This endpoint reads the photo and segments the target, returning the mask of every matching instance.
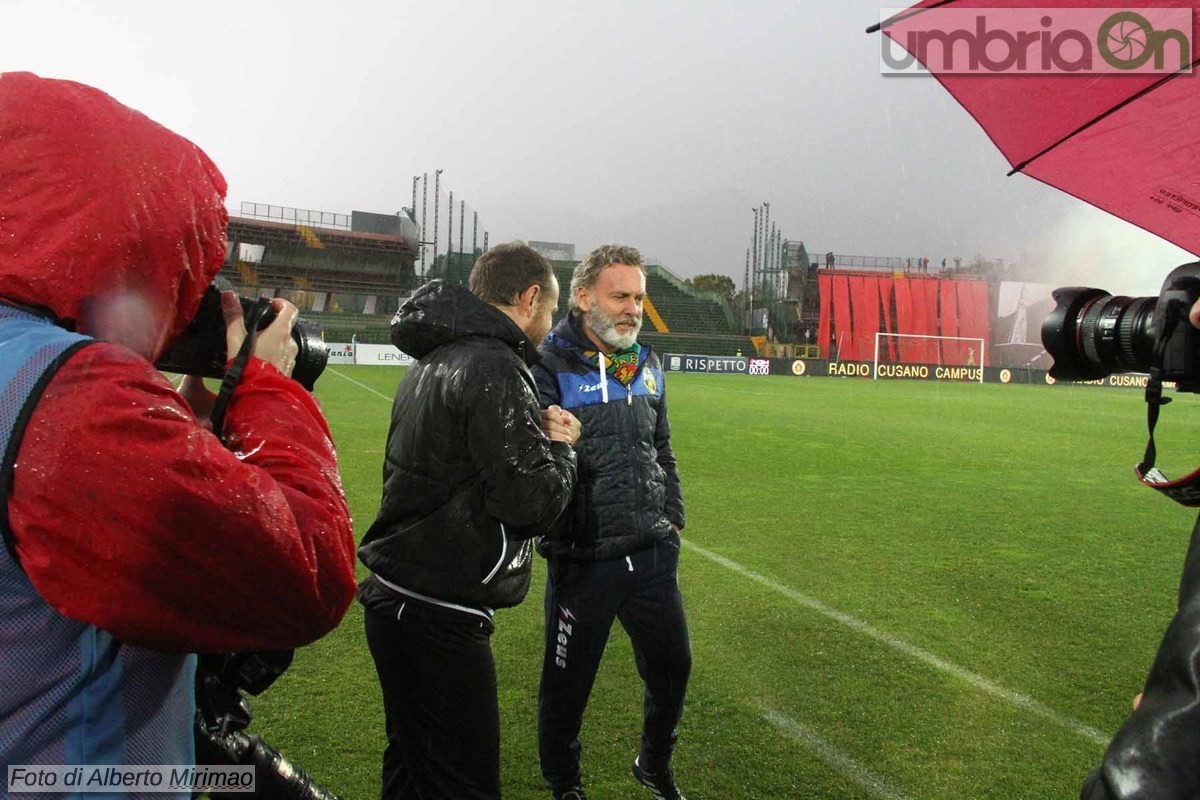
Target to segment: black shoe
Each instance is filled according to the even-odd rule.
[[[637,759],[631,764],[631,771],[633,775],[640,783],[651,791],[658,800],[686,800],[674,783],[672,771],[669,767],[661,773],[653,774],[645,771],[639,764]]]
[[[553,800],[586,800],[586,796],[581,786],[575,786],[566,789],[558,790],[552,790],[552,794]]]

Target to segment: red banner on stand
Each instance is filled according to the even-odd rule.
[[[983,339],[982,343],[969,342],[965,343],[968,348],[968,363],[973,361],[973,365],[985,366],[991,363],[990,353],[986,343],[990,342],[989,325],[988,286],[984,281],[958,281],[959,336]],[[973,360],[969,350],[975,350]]]
[[[857,360],[859,356],[856,349],[852,333],[852,323],[850,293],[848,276],[840,275],[833,277],[833,345],[836,349],[834,359],[839,360]]]
[[[830,311],[832,288],[832,279],[830,275],[823,273],[818,273],[818,288],[820,307],[820,313],[817,338],[817,343],[820,349],[820,357],[827,360],[830,356],[829,348],[831,323]]]
[[[914,324],[915,314],[913,302],[912,281],[905,279],[895,279],[894,284],[894,291],[897,316],[896,321],[896,332],[909,332]],[[916,363],[916,347],[911,339],[900,337],[898,343],[899,360],[903,363]]]
[[[859,358],[865,360],[874,359],[875,335],[880,329],[879,297],[876,278],[872,277],[855,276],[850,278],[851,299],[853,314],[853,333],[856,351]]]
[[[938,280],[940,305],[939,312],[940,331],[939,335],[946,337],[954,337],[958,335],[958,311],[956,281],[950,280]],[[935,363],[950,365],[963,365],[966,361],[966,349],[961,347],[961,342],[949,339],[938,340],[941,347],[941,360]]]
[[[881,277],[876,280],[879,291],[879,295],[883,316],[883,332],[894,332],[891,310],[892,302],[892,291],[893,279],[889,277]],[[880,343],[880,361],[895,362],[897,357],[897,337],[883,337]]]

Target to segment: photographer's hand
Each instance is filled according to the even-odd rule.
[[[1189,314],[1189,319],[1193,327],[1200,329],[1200,300],[1198,300],[1192,307]]]
[[[281,298],[273,298],[270,303],[277,316],[266,328],[258,332],[253,352],[254,356],[273,365],[284,375],[290,377],[296,361],[298,347],[291,334],[298,312],[297,308],[290,302]],[[234,354],[239,351],[247,334],[241,305],[236,294],[230,290],[221,295],[222,310],[227,329],[227,353]]]

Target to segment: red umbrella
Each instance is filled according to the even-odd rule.
[[[880,30],[896,44],[880,43],[891,51],[907,50],[971,113],[1016,171],[1034,177],[1141,227],[1193,253],[1200,253],[1200,90],[1196,76],[1198,0],[1152,0],[1153,8],[1095,8],[1096,0],[1054,0],[1052,9],[1030,9],[1031,3],[927,0],[867,30]],[[972,43],[988,42],[988,50],[968,53]],[[944,42],[956,43],[949,60]],[[896,59],[882,58],[889,72]]]
[[[919,64],[932,73],[984,129],[1013,167],[1160,236],[1193,253],[1200,253],[1200,93],[1195,72],[1199,0],[1151,0],[1154,7],[1092,8],[1096,0],[1054,0],[1052,9],[1029,9],[1026,2],[927,0],[874,26],[916,59],[895,59],[887,42],[880,62],[888,69],[913,70]],[[1200,796],[1200,525],[1198,521],[1181,582],[1179,609],[1164,637],[1141,702],[1108,747],[1101,768],[1088,777],[1081,795],[1085,800],[1158,800]]]

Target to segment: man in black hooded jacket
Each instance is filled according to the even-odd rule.
[[[574,444],[581,432],[578,419],[556,407],[542,412],[529,366],[539,359],[534,343],[546,336],[559,294],[550,264],[528,246],[512,242],[489,250],[475,264],[466,288],[435,280],[420,288],[398,311],[392,323],[392,343],[417,360],[398,386],[386,448],[381,509],[359,548],[359,557],[372,573],[360,586],[367,637],[383,692],[388,744],[384,753],[382,797],[386,800],[499,800],[499,722],[494,663],[489,643],[494,609],[517,605],[529,590],[532,538],[546,532],[570,500],[576,476]]]

